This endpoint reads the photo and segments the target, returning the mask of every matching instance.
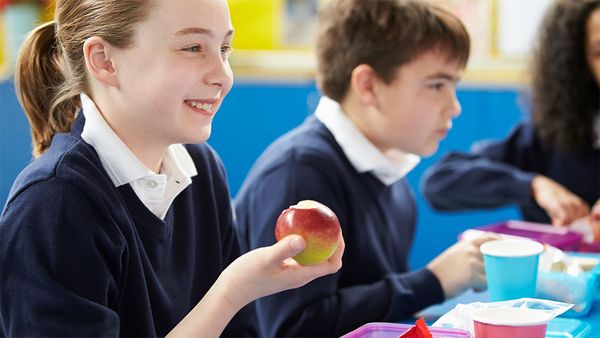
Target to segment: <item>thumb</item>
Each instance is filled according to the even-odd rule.
[[[495,233],[487,232],[480,236],[475,238],[471,240],[471,243],[477,247],[479,247],[484,243],[493,240],[501,239],[501,237]]]
[[[293,234],[285,237],[272,246],[273,251],[273,255],[272,259],[277,262],[280,262],[286,259],[294,256],[302,252],[306,248],[306,243],[302,236]]]

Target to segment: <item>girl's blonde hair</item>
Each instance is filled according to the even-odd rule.
[[[33,30],[24,41],[18,57],[15,78],[17,95],[29,121],[31,129],[34,156],[38,157],[48,148],[54,134],[69,131],[80,105],[79,94],[84,92],[90,95],[83,49],[84,41],[93,36],[100,37],[115,47],[124,48],[133,45],[136,25],[147,18],[154,3],[150,0],[57,0],[55,12],[55,21],[42,24]]]

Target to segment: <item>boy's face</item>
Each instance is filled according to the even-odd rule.
[[[170,0],[156,2],[149,18],[138,25],[133,46],[117,51],[116,64],[119,81],[118,110],[120,119],[127,119],[119,124],[127,127],[129,136],[147,142],[147,146],[158,145],[162,146],[177,143],[198,143],[207,139],[211,131],[211,122],[223,99],[230,90],[233,80],[232,72],[227,59],[230,49],[233,32],[226,0]]]
[[[379,80],[375,92],[377,113],[371,115],[371,138],[380,149],[385,150],[392,148],[423,156],[431,155],[437,150],[440,140],[444,138],[452,127],[452,119],[460,114],[461,108],[456,96],[456,85],[463,70],[462,66],[456,62],[449,62],[446,55],[435,51],[431,51],[418,56],[411,62],[400,67],[391,83],[386,84]]]

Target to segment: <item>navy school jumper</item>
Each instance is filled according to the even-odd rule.
[[[532,197],[531,180],[537,173],[546,176],[559,183],[592,206],[600,197],[600,149],[589,146],[578,152],[559,151],[542,140],[530,122],[520,122],[506,139],[492,142],[484,141],[476,144],[472,153],[450,152],[427,171],[422,182],[423,193],[434,208],[441,210],[463,210],[479,208],[486,209],[514,204],[518,206],[523,218],[528,221],[550,223],[549,217],[536,203]]]
[[[175,199],[163,221],[146,208],[128,185],[116,188],[103,168],[95,150],[80,137],[84,122],[83,114],[78,115],[70,134],[55,134],[50,148],[44,155],[30,163],[21,173],[15,182],[0,220],[0,336],[69,336],[92,337],[126,336],[149,337],[166,335],[200,300],[227,265],[239,255],[239,246],[236,237],[225,174],[220,161],[211,148],[204,144],[186,146],[198,171],[191,184]],[[224,332],[223,336],[239,336],[256,335],[253,304],[238,314]]]
[[[368,322],[402,320],[431,304],[443,301],[443,291],[436,277],[426,268],[409,273],[407,261],[415,230],[416,216],[414,197],[404,178],[388,187],[370,173],[358,173],[349,161],[327,128],[312,115],[300,126],[274,142],[255,163],[235,200],[238,230],[243,249],[247,250],[275,243],[274,226],[281,211],[303,199],[316,200],[330,207],[339,217],[346,245],[342,268],[338,273],[320,278],[298,289],[283,292],[257,301],[257,313],[262,336],[278,336],[311,337],[340,336]]]

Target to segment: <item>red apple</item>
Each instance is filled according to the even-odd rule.
[[[330,258],[337,248],[339,243],[340,226],[338,218],[332,210],[326,206],[318,202],[311,200],[304,200],[295,205],[291,206],[283,211],[276,222],[275,231],[275,236],[278,241],[286,236],[293,234],[297,234],[303,237],[306,242],[306,247],[304,251],[293,257],[300,265],[311,265],[318,264]]]

